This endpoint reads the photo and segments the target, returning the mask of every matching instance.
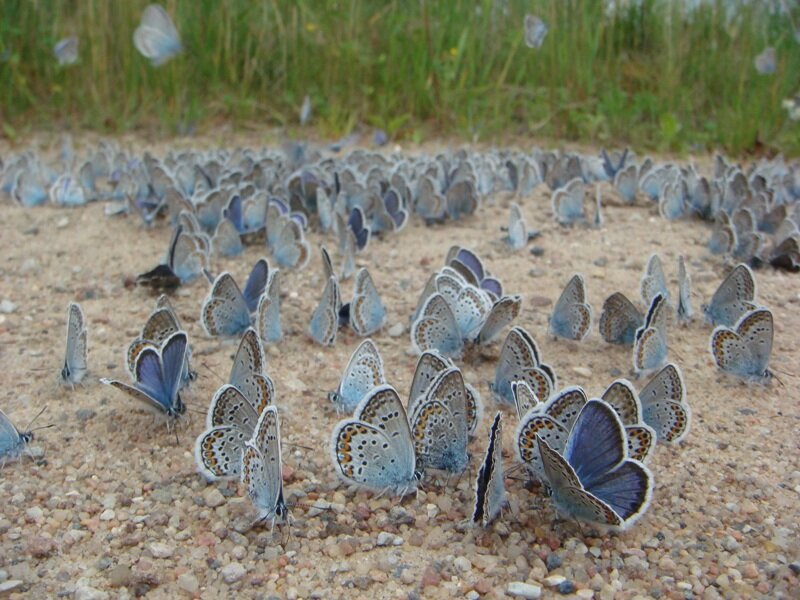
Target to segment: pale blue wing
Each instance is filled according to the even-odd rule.
[[[380,329],[386,318],[386,311],[376,287],[367,269],[363,268],[356,273],[355,292],[350,308],[350,324],[358,336],[365,337]]]
[[[204,328],[210,336],[230,336],[237,335],[250,327],[251,320],[249,307],[237,285],[229,273],[223,272],[216,279],[208,296],[203,304],[201,312],[201,320]]]
[[[262,258],[256,262],[251,271],[246,282],[242,295],[247,305],[249,312],[252,313],[256,311],[258,306],[259,300],[264,292],[267,284],[270,270],[268,262]]]

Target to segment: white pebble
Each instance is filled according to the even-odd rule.
[[[535,600],[541,597],[542,590],[539,586],[522,582],[512,582],[507,585],[506,594],[512,596],[517,596],[531,600]]]
[[[155,542],[151,544],[150,543],[149,548],[150,552],[154,558],[168,558],[172,556],[174,552],[174,548],[164,543],[159,542]]]
[[[461,572],[469,572],[472,568],[472,564],[469,559],[463,556],[459,556],[454,560],[454,564],[457,569]]]
[[[543,581],[544,584],[549,587],[556,587],[566,580],[565,576],[559,575],[553,575],[546,577]]]
[[[4,298],[0,304],[0,313],[10,314],[14,312],[17,308],[16,304],[9,300]]]
[[[116,515],[115,516],[115,511],[111,509],[107,509],[101,513],[99,517],[101,521],[110,521],[114,519]]]

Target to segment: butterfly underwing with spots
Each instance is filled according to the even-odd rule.
[[[341,298],[338,283],[335,276],[328,278],[319,302],[312,315],[309,327],[309,333],[312,339],[322,346],[334,346],[339,326],[339,315],[341,308]]]
[[[562,292],[555,305],[549,320],[549,329],[554,336],[577,341],[583,340],[588,334],[591,328],[592,312],[590,305],[586,301],[585,281],[581,274],[575,274],[571,278]]]
[[[72,302],[68,305],[67,318],[66,352],[63,366],[60,375],[61,382],[66,385],[73,386],[80,383],[88,371],[87,362],[87,332],[83,312],[79,304]]]
[[[232,276],[226,272],[221,273],[214,282],[210,291],[203,304],[201,311],[201,321],[206,332],[212,336],[232,336],[240,334],[251,326],[251,314],[257,311],[259,301],[267,284],[269,272],[269,264],[263,257],[254,266],[246,282],[244,291],[241,291]]]
[[[771,381],[772,373],[768,368],[772,349],[774,332],[772,312],[764,307],[743,315],[734,327],[718,326],[712,333],[710,340],[710,351],[717,366],[723,371],[748,381],[763,383]]]
[[[743,315],[757,308],[756,297],[756,283],[752,271],[746,264],[739,263],[727,276],[714,293],[709,304],[701,306],[707,321],[714,325],[722,325],[732,328]]]
[[[388,385],[382,385],[374,389],[364,398],[356,409],[353,417],[340,421],[332,431],[331,454],[336,473],[347,482],[377,492],[389,492],[401,496],[417,488],[419,477],[416,467],[415,447],[406,412],[395,389]]]
[[[669,363],[656,373],[639,393],[642,409],[642,418],[655,432],[659,441],[665,441],[671,443],[677,443],[684,440],[689,431],[691,420],[691,412],[685,398],[685,386],[681,372],[677,365],[673,363]]]
[[[328,394],[329,399],[339,411],[342,410],[348,413],[352,413],[364,397],[373,389],[387,383],[385,379],[383,361],[376,345],[371,339],[366,339],[354,351],[346,367],[336,391]]]
[[[556,378],[553,369],[548,365],[541,362],[538,348],[535,342],[528,332],[520,327],[514,327],[509,332],[502,347],[496,368],[494,381],[489,386],[496,403],[514,406],[514,399],[511,387],[512,382],[523,381],[527,383],[538,398],[549,398],[551,392],[556,386]]]
[[[629,457],[644,463],[649,456],[656,443],[656,432],[644,422],[641,402],[634,388],[630,382],[624,379],[618,379],[611,383],[602,394],[601,399],[607,403],[616,411],[622,422],[625,429]]]
[[[606,342],[621,345],[630,346],[634,343],[636,331],[644,324],[644,316],[638,308],[623,294],[619,292],[615,292],[605,300],[599,322],[599,328],[601,335]]]

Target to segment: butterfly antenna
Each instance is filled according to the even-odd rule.
[[[45,405],[30,421],[25,429],[28,430],[39,417],[45,411],[47,407],[47,405]],[[53,425],[47,425],[49,426],[37,428],[42,429],[47,427],[51,427]]]
[[[283,442],[283,445],[304,449],[310,451],[314,451],[314,448],[298,444],[296,444],[288,442]]]
[[[57,427],[56,426],[55,422],[50,424],[38,427],[31,429],[28,430],[28,432],[33,432],[45,429]]]
[[[227,383],[227,381],[212,369],[205,361],[201,361],[201,365],[204,367],[216,377],[221,381],[224,383]]]

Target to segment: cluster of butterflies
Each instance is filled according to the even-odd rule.
[[[151,4],[143,11],[140,24],[134,31],[133,40],[135,48],[156,67],[160,66],[181,52],[182,46],[178,32],[171,18],[161,5]],[[79,57],[79,38],[73,35],[60,40],[53,46],[53,53],[59,65],[64,66],[75,64]]]

